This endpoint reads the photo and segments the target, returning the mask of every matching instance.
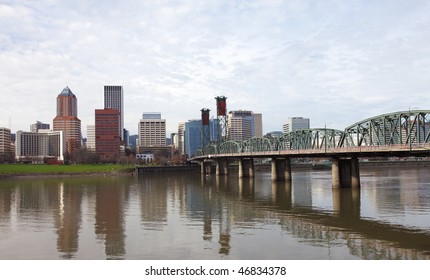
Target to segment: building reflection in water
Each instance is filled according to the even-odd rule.
[[[82,195],[82,188],[71,185],[68,185],[63,182],[59,182],[58,191],[58,203],[55,220],[57,231],[57,251],[64,253],[61,258],[72,259],[78,250],[79,240],[79,231],[81,223],[82,212],[81,214]]]
[[[96,187],[96,203],[95,226],[95,232],[98,236],[98,238],[104,239],[105,253],[107,259],[121,259],[125,254],[125,233],[124,212],[126,200],[126,193],[129,186],[124,184],[125,183],[114,178],[108,178],[107,180],[103,180],[104,185],[100,185]]]
[[[400,182],[388,172],[378,177],[382,182],[363,176],[363,188],[331,190],[330,173],[320,173],[310,175],[304,172],[293,177],[293,183],[271,181],[269,176],[260,173],[253,179],[230,176],[201,176],[197,174],[184,174],[164,176],[149,176],[137,179],[111,178],[44,180],[24,181],[18,179],[10,189],[3,181],[0,190],[0,233],[6,236],[4,248],[21,232],[28,233],[37,232],[46,236],[42,243],[21,242],[21,251],[41,250],[30,256],[53,249],[53,258],[68,258],[85,257],[92,258],[101,256],[110,259],[149,257],[168,258],[241,258],[245,259],[270,257],[285,258],[301,255],[302,248],[311,252],[325,251],[321,258],[402,259],[430,259],[430,233],[425,222],[418,221],[418,228],[411,227],[406,223],[395,223],[405,215],[405,211],[386,212],[396,215],[395,219],[381,219],[379,213],[390,210],[384,203],[398,203],[403,210],[409,207],[427,207],[423,213],[428,216],[428,192],[423,186],[423,179]],[[136,196],[129,200],[129,187]],[[260,244],[264,244],[267,254],[263,255]],[[315,176],[310,181],[304,180],[308,176]],[[375,196],[384,196],[375,202]],[[306,192],[297,191],[305,186]],[[97,253],[91,246],[100,248]],[[300,198],[299,194],[312,196]],[[125,240],[128,229],[129,241]],[[419,214],[412,217],[419,220]],[[45,244],[53,247],[47,250]],[[288,252],[291,248],[296,251]]]
[[[166,225],[168,212],[167,208],[168,204],[168,185],[166,177],[162,177],[155,179],[152,177],[145,178],[139,179],[139,191],[138,189],[139,196],[141,216],[142,224],[145,229],[150,230],[161,231]]]
[[[12,201],[12,192],[10,188],[8,187],[2,187],[4,188],[0,188],[0,225],[9,225],[11,217]]]

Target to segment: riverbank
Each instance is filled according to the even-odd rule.
[[[101,164],[89,165],[82,164],[70,165],[46,165],[42,164],[38,165],[24,164],[2,164],[0,167],[0,179],[4,178],[19,177],[46,176],[46,177],[69,176],[104,175],[102,176],[134,173],[134,165]]]

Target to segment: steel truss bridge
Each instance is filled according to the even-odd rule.
[[[292,157],[349,156],[360,156],[364,157],[379,156],[430,156],[430,110],[408,110],[380,115],[363,120],[346,127],[343,131],[329,128],[315,128],[290,132],[279,138],[253,138],[243,142],[231,141],[212,143],[193,154],[192,160],[200,160],[213,157],[239,157],[244,156],[261,157],[273,157],[277,155]]]

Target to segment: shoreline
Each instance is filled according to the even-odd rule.
[[[192,166],[143,166],[131,169],[94,172],[77,172],[57,173],[55,172],[51,173],[47,172],[35,173],[24,173],[4,174],[0,174],[0,180],[10,179],[47,178],[54,178],[58,177],[62,178],[73,177],[80,177],[99,176],[103,177],[116,176],[137,176],[147,174],[154,174],[161,173],[165,174],[178,172],[195,173],[199,173],[200,167],[193,164]],[[419,160],[415,161],[361,161],[359,166],[363,168],[388,167],[403,167],[401,166],[410,167],[415,166],[426,167],[430,167],[430,160]],[[307,163],[305,164],[292,164],[292,171],[318,170],[327,170],[331,169],[331,164],[327,163]],[[256,171],[270,171],[270,164],[263,164],[261,165],[255,165]],[[233,170],[237,169],[237,166],[231,166],[232,171]]]

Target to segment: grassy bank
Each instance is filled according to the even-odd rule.
[[[127,170],[131,168],[134,169],[133,166],[110,164],[84,165],[86,164],[66,165],[42,165],[20,164],[0,164],[0,176],[15,176],[38,175],[61,175],[84,174],[94,174],[98,173],[102,174],[113,173],[118,173]]]

